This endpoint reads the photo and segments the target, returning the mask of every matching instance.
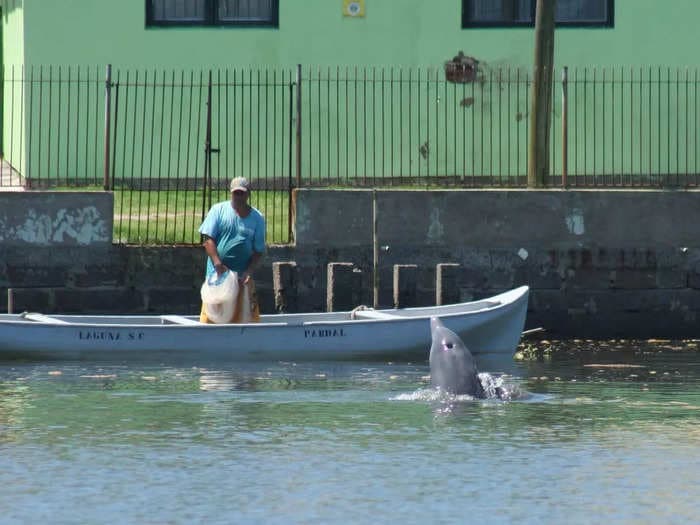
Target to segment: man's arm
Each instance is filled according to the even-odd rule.
[[[243,284],[247,284],[249,281],[253,272],[256,270],[260,263],[263,254],[259,252],[254,251],[251,257],[247,268],[240,277]]]
[[[223,264],[219,255],[215,241],[211,238],[205,235],[204,237],[203,246],[207,255],[211,260],[218,275],[222,274],[229,269]]]

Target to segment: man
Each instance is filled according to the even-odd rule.
[[[251,190],[249,182],[243,176],[232,179],[230,186],[231,200],[218,203],[212,206],[199,230],[203,237],[203,246],[208,257],[206,274],[207,280],[215,271],[219,276],[228,270],[237,272],[240,286],[238,297],[231,322],[241,322],[241,313],[244,309],[243,298],[248,296],[250,303],[250,311],[254,322],[259,321],[259,311],[252,274],[259,264],[265,248],[265,236],[266,228],[264,216],[255,208],[248,204]],[[199,321],[206,323],[210,322],[203,304]]]

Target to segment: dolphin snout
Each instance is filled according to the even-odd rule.
[[[431,317],[430,321],[431,331],[431,332],[435,331],[438,327],[444,327],[443,323],[442,323],[438,317]]]

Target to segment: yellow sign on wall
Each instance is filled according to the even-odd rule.
[[[350,17],[365,17],[365,0],[343,0],[343,15]]]

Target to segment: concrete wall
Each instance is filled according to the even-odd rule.
[[[460,263],[457,279],[460,300],[479,298],[526,283],[532,287],[528,326],[544,326],[552,337],[696,337],[700,304],[700,242],[696,231],[700,220],[699,192],[623,191],[377,191],[376,195],[380,273],[380,303],[392,306],[392,269],[395,264],[418,264],[416,304],[434,304],[436,264]],[[200,247],[124,247],[96,240],[82,246],[66,237],[64,243],[0,242],[0,295],[9,287],[17,287],[16,309],[71,312],[160,312],[197,313],[205,258]],[[297,190],[296,195],[296,246],[271,246],[257,276],[263,312],[274,312],[272,262],[297,261],[297,302],[299,311],[325,310],[327,266],[330,262],[352,262],[362,271],[359,303],[372,304],[372,191]]]

